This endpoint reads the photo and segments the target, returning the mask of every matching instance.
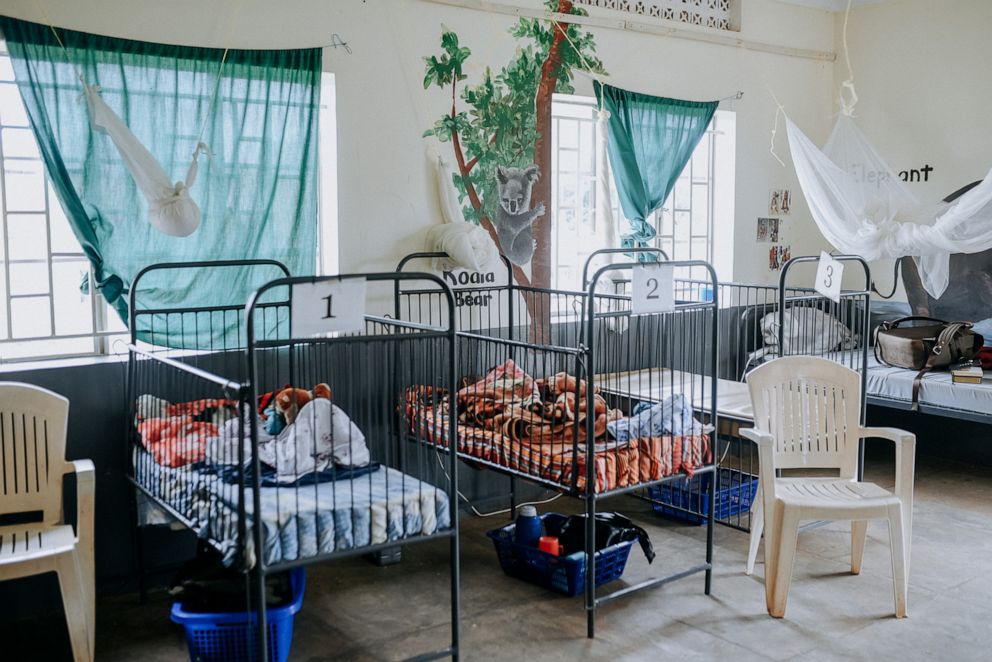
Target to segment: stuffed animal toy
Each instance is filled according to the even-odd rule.
[[[332,396],[330,387],[325,383],[320,383],[315,386],[312,391],[296,388],[288,387],[278,393],[275,398],[275,411],[284,417],[286,424],[290,425],[294,423],[300,409],[312,400],[318,398],[331,400]]]

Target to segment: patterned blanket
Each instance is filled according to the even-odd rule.
[[[561,373],[545,380],[534,380],[510,360],[494,369],[483,379],[459,390],[455,395],[457,418],[457,450],[463,455],[572,488],[585,493],[589,446],[587,428],[589,415],[594,418],[593,455],[596,493],[600,493],[662,478],[682,472],[691,476],[695,469],[710,462],[710,438],[705,434],[678,436],[667,435],[636,438],[621,442],[607,434],[607,422],[623,419],[623,412],[608,409],[606,401],[597,393],[593,394],[593,409],[590,415],[586,383]],[[406,415],[412,435],[441,446],[449,446],[451,399],[445,394],[429,387],[413,386],[406,391]]]

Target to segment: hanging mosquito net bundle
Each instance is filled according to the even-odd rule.
[[[120,118],[103,100],[96,85],[85,85],[84,92],[92,126],[95,130],[107,134],[117,149],[125,165],[148,203],[148,218],[151,225],[161,232],[170,236],[185,237],[191,234],[199,227],[202,212],[188,193],[195,182],[198,168],[198,158],[201,153],[210,154],[207,146],[199,141],[192,155],[192,161],[184,180],[173,183],[157,160],[137,138]]]
[[[950,253],[978,253],[992,248],[992,172],[978,185],[951,203],[921,203],[879,155],[846,112],[842,111],[822,151],[790,120],[786,120],[791,154],[800,184],[815,222],[828,241],[841,252],[860,255],[869,260],[912,256],[917,263],[923,286],[932,297],[938,298],[948,286]]]
[[[821,151],[786,115],[790,151],[799,181],[814,220],[827,240],[841,252],[859,255],[870,261],[914,257],[924,289],[936,300],[948,287],[950,254],[955,253],[978,253],[992,248],[992,170],[979,184],[950,203],[919,201],[877,152],[852,119],[858,101],[847,43],[847,30],[852,2],[848,0],[843,26],[843,49],[849,76],[841,85],[840,97],[841,111],[830,136]]]
[[[189,194],[189,190],[195,183],[198,171],[198,160],[201,153],[210,156],[210,150],[202,140],[209,116],[209,111],[196,141],[191,157],[191,162],[184,179],[173,182],[158,161],[117,114],[102,100],[100,86],[88,84],[81,71],[75,64],[58,31],[49,19],[49,27],[67,61],[72,65],[82,86],[92,129],[108,136],[120,155],[122,161],[148,203],[148,221],[155,229],[169,236],[186,237],[196,231],[201,221],[201,210]],[[217,81],[208,108],[212,110],[217,100],[220,79],[229,51],[225,49],[218,68]]]

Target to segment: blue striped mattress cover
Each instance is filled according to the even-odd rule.
[[[427,535],[450,528],[450,505],[446,491],[395,469],[384,466],[373,472],[356,478],[296,487],[264,487],[260,489],[265,565],[299,560],[323,554],[397,541],[416,536]],[[227,565],[235,561],[237,548],[239,490],[237,485],[223,482],[212,472],[189,468],[173,469],[155,463],[144,450],[136,452],[136,481],[154,496],[185,517],[198,536],[217,542]],[[253,499],[249,490],[246,504],[249,526],[249,542],[255,520]],[[255,564],[254,546],[249,543],[245,549],[249,567]]]

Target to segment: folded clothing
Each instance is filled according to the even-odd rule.
[[[694,418],[692,409],[683,394],[679,393],[668,396],[660,403],[643,402],[634,407],[631,417],[610,421],[606,426],[611,436],[621,442],[625,442],[633,438],[656,437],[666,435],[682,436],[703,434],[709,430]]]

